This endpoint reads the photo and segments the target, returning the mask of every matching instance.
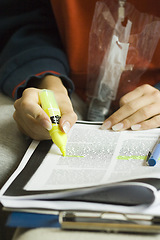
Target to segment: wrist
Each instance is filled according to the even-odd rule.
[[[57,93],[62,93],[68,95],[67,90],[64,86],[60,78],[56,76],[52,75],[47,75],[40,80],[39,81],[35,81],[32,85],[32,87],[34,83],[34,87],[41,89],[49,89]]]

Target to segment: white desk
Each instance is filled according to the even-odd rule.
[[[29,140],[20,133],[18,129],[15,121],[14,121],[12,116],[14,111],[13,102],[14,104],[13,100],[0,93],[0,189],[2,186],[14,170],[18,165],[22,158],[25,152],[29,145]]]
[[[18,229],[13,240],[30,240],[34,239],[35,240],[158,240],[160,239],[160,235],[149,235],[131,234],[113,233],[97,232],[69,231],[64,231],[56,229],[46,228],[42,228],[38,229],[30,230],[26,231],[22,229]]]

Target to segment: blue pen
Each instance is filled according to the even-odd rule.
[[[159,159],[160,155],[160,138],[159,138],[154,148],[153,148],[152,152],[149,152],[147,161],[149,166],[155,166],[158,159]]]

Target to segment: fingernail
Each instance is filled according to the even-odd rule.
[[[102,130],[106,130],[110,128],[111,126],[111,121],[107,121],[103,123],[101,127]]]
[[[71,127],[70,123],[67,121],[63,124],[63,126],[62,127],[64,132],[67,134],[69,131]]]
[[[45,120],[43,123],[44,128],[48,130],[49,132],[52,128],[52,125],[49,121]]]
[[[140,124],[134,124],[136,125],[132,125],[131,128],[133,130],[138,130],[142,127],[141,126]]]
[[[124,126],[123,123],[119,123],[115,125],[112,127],[112,130],[117,131],[121,130],[123,127]]]

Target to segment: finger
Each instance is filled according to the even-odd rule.
[[[149,94],[152,92],[157,91],[158,91],[157,89],[147,84],[145,84],[143,85],[139,87],[138,87],[132,91],[124,95],[120,100],[120,107],[131,101],[136,100],[134,99],[139,98],[144,95]]]
[[[23,127],[21,127],[21,125],[19,123],[20,118],[17,117],[17,115],[16,110],[13,114],[13,117],[16,122],[17,126],[21,133],[27,136],[29,136],[27,132],[25,131]],[[23,123],[23,125],[24,125],[24,124]]]
[[[52,126],[50,119],[48,116],[40,106],[38,92],[40,92],[36,89],[35,89],[29,88],[31,89],[26,89],[24,92],[21,100],[17,100],[14,105],[16,110],[21,112],[21,117],[26,118],[27,115],[29,115],[36,119],[38,123],[44,127],[45,129],[50,130],[51,130]]]
[[[73,110],[72,104],[69,97],[66,89],[64,88],[62,92],[57,91],[54,91],[55,98],[61,113],[61,117],[59,125],[61,130],[66,133],[68,133],[71,127],[73,126],[77,119],[77,117],[74,111]],[[50,130],[49,128],[48,130]]]
[[[140,109],[131,116],[125,119],[121,122],[123,125],[123,126],[122,130],[129,129],[131,127],[132,130],[138,130],[138,127],[140,131],[141,126],[140,122],[144,121],[148,119],[152,118],[158,114],[160,114],[160,110],[158,104],[156,103],[153,104],[151,104],[144,107]],[[135,124],[137,125],[135,128]]]
[[[139,123],[140,124],[132,125],[134,126],[130,129],[137,131],[135,130],[146,130],[155,128],[160,127],[160,115],[156,115],[158,116],[155,116],[150,119]]]
[[[126,119],[133,114],[146,105],[150,104],[152,100],[148,97],[146,96],[144,96],[127,103],[127,104],[124,105],[114,113],[107,119],[104,122],[102,126],[102,129],[106,129],[111,128],[119,123],[125,119]],[[121,123],[120,125],[116,126],[114,130],[118,130],[119,126],[121,128],[123,127]]]
[[[24,94],[25,102],[23,99],[23,104],[24,112],[26,112],[26,114],[30,114],[33,118],[37,120],[39,123],[41,125],[48,130],[51,130],[52,126],[50,119],[48,116],[38,104],[39,104],[39,98],[37,97],[39,92],[37,89],[37,94],[35,94],[35,89],[32,90],[34,91],[26,91]],[[58,95],[56,99],[57,102],[62,116],[60,120],[60,126],[61,130],[67,133],[68,133],[70,129],[76,121],[77,120],[76,115],[73,110],[71,102],[68,96],[69,95],[67,95],[63,93],[62,94],[58,92]],[[31,98],[32,96],[32,101],[30,100]],[[34,103],[33,101],[34,98]]]
[[[70,112],[63,114],[60,120],[60,127],[63,132],[68,133],[73,125],[74,125],[77,120],[77,114],[76,116],[75,112]]]
[[[36,119],[35,119],[31,116],[30,115],[26,115],[25,119],[21,118],[21,115],[16,112],[16,110],[13,116],[17,123],[18,127],[22,133],[24,133],[26,135],[31,137],[32,139],[37,140],[50,139],[50,137],[49,132],[38,123]]]
[[[154,103],[146,106],[140,109],[132,115],[125,119],[119,123],[113,126],[112,129],[116,131],[121,130],[125,130],[131,128],[133,130],[140,130],[141,126],[140,122],[144,121],[150,118],[156,116],[154,115],[160,114],[160,110],[159,105],[158,103]]]
[[[71,128],[75,123],[77,120],[77,116],[73,109],[72,104],[69,98],[69,97],[64,100],[66,101],[61,101],[60,106],[59,104],[61,112],[62,115],[60,121],[60,126],[61,130],[65,132],[66,133],[68,133]]]
[[[126,130],[126,127],[122,125],[122,122],[125,118],[126,120],[125,125],[128,126],[129,126],[129,122],[127,123],[129,117],[132,116],[132,117],[136,115],[132,115],[137,112],[139,110],[145,108],[137,113],[141,113],[137,116],[139,116],[139,119],[137,119],[137,123],[139,121],[145,120],[149,117],[146,117],[147,115],[145,106],[149,106],[154,103],[156,103],[160,101],[160,92],[156,90],[157,91],[153,91],[150,95],[148,94],[146,94],[132,101],[125,104],[107,119],[104,122],[102,126],[102,129],[106,129],[106,125],[108,127],[109,124],[107,123],[111,123],[110,124],[109,128],[113,127],[111,128],[116,131],[125,128]],[[158,112],[159,106],[158,108],[154,110],[157,111],[157,112],[150,116],[155,116],[153,115],[160,113]],[[117,126],[118,122],[120,124]],[[150,114],[152,112],[151,110]],[[142,110],[142,114],[141,112]],[[148,112],[149,114],[149,111]],[[124,122],[123,123],[124,125]]]

